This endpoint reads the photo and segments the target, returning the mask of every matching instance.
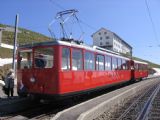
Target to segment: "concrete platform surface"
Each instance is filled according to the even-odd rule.
[[[154,79],[149,79],[147,80],[146,80],[130,85],[105,94],[103,95],[90,100],[77,105],[70,108],[62,111],[56,114],[56,116],[51,119],[54,120],[90,120],[95,118],[102,113],[108,109],[113,105],[118,102],[118,100],[124,99],[126,96],[128,92],[132,92],[134,95],[137,90],[142,88],[141,86],[145,84],[146,85],[152,84],[155,81],[160,81],[160,80]]]

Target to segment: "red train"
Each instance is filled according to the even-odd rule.
[[[17,87],[19,96],[30,94],[45,97],[59,98],[67,96],[71,96],[96,90],[105,88],[111,85],[119,84],[124,82],[136,80],[144,78],[148,76],[147,63],[136,61],[130,59],[117,54],[108,50],[103,49],[98,47],[90,47],[85,45],[78,42],[68,40],[66,41],[55,41],[38,43],[25,45],[20,46],[18,50],[18,54]]]

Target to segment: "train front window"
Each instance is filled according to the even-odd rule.
[[[52,48],[36,48],[34,52],[34,67],[37,68],[52,68],[54,65],[54,49]]]
[[[20,51],[19,53],[18,64],[18,68],[23,69],[33,68],[32,67],[32,60],[33,62],[32,57],[32,51],[30,50],[23,50],[25,51]]]

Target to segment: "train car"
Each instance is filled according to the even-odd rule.
[[[18,51],[18,57],[17,80],[17,90],[19,95],[21,96],[29,94],[46,98],[59,98],[69,96],[78,95],[76,94],[86,93],[100,89],[103,89],[110,86],[126,82],[132,80],[131,60],[116,53],[97,47],[92,47],[76,42],[68,40],[64,41],[54,41],[38,43],[19,46]],[[135,73],[136,77],[134,78],[140,77],[136,71]]]
[[[144,78],[148,77],[148,63],[135,60],[133,60],[133,70],[134,68],[133,75],[133,79],[136,80],[142,80]]]

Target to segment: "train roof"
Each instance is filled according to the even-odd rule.
[[[21,45],[17,48],[22,49],[30,49],[34,47],[43,46],[47,46],[58,45],[71,46],[69,47],[73,46],[71,47],[81,48],[91,51],[100,53],[105,54],[107,53],[107,55],[121,58],[128,60],[131,59],[123,56],[122,56],[118,53],[114,52],[110,50],[105,49],[97,46],[90,46],[80,43],[82,42],[78,43],[73,41],[67,42],[69,41],[54,40],[53,41],[49,41],[43,42],[33,43],[29,44]]]
[[[147,65],[149,63],[140,61],[134,60],[132,60],[136,63],[145,64]]]

